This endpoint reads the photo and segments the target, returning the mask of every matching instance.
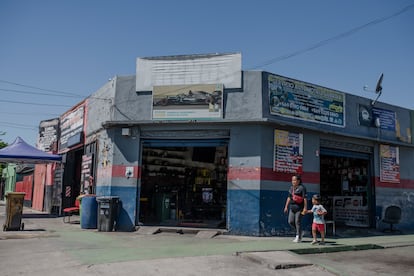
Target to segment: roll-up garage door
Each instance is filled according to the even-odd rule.
[[[143,140],[143,146],[146,147],[213,147],[226,146],[228,143],[228,139],[147,139]]]
[[[331,156],[344,157],[348,157],[358,159],[370,160],[370,155],[366,153],[357,152],[353,151],[349,151],[333,149],[325,148],[321,148],[320,150],[320,154],[323,155]]]

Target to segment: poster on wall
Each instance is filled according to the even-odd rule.
[[[223,84],[207,84],[205,85],[182,85],[160,86],[154,86],[153,91],[153,120],[204,120],[222,118],[223,109],[222,105],[223,89]]]
[[[399,148],[397,147],[386,145],[380,145],[380,181],[383,182],[400,183],[400,175],[399,154]]]
[[[379,120],[379,127],[384,130],[386,130],[395,131],[396,127],[396,113],[393,111],[374,107],[372,110],[373,118],[378,118]]]
[[[87,154],[82,156],[81,173],[81,191],[87,194],[93,193],[92,192],[92,187],[94,183],[92,175],[93,165],[93,154]]]
[[[359,105],[359,124],[370,127],[377,127],[383,130],[395,131],[396,127],[396,114],[394,111],[363,105]]]
[[[59,120],[60,119],[56,118],[54,119],[41,121],[39,127],[39,133],[37,143],[37,148],[43,151],[48,152],[53,152],[53,153],[57,152],[57,145],[59,134]]]
[[[345,127],[345,94],[337,91],[278,76],[273,75],[269,75],[268,80],[268,87],[270,114],[275,115],[319,123],[339,127]]]
[[[273,170],[278,172],[291,173],[302,173],[303,153],[303,134],[297,133],[281,130],[274,130],[274,166]]]
[[[358,119],[359,125],[361,125],[371,127],[375,126],[373,120],[372,112],[372,108],[368,106],[364,105],[359,105],[358,112]]]
[[[369,227],[369,215],[368,206],[363,206],[363,200],[362,196],[333,196],[333,218],[335,222],[339,223],[343,223],[346,225],[350,226],[365,227]]]
[[[59,149],[59,153],[65,152],[72,146],[78,144],[82,142],[82,137],[84,125],[84,107],[85,106],[81,105],[61,116],[60,121],[60,134]]]

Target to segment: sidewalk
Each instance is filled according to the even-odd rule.
[[[360,232],[353,230],[349,233],[343,232],[339,237],[327,237],[325,246],[309,244],[312,240],[310,233],[306,234],[302,243],[292,243],[293,237],[253,237],[218,234],[216,230],[206,229],[174,228],[141,227],[137,232],[100,232],[95,229],[81,229],[78,217],[72,217],[73,221],[79,223],[63,223],[63,217],[56,217],[24,207],[22,220],[25,224],[24,231],[0,231],[0,241],[12,239],[53,239],[71,256],[85,265],[93,265],[119,262],[204,256],[238,256],[274,268],[284,268],[306,266],[312,265],[306,258],[302,258],[301,254],[369,249],[414,245],[414,234],[393,235],[366,231]],[[5,218],[5,206],[4,201],[0,201],[0,221],[3,225]]]

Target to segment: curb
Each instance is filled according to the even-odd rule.
[[[288,251],[256,251],[254,252],[236,252],[234,255],[250,261],[262,265],[264,265],[269,268],[274,270],[295,268],[314,265],[313,263],[304,259],[300,257],[296,254]]]
[[[361,244],[359,245],[351,245],[337,246],[331,247],[327,246],[310,248],[294,249],[288,250],[290,251],[300,255],[307,254],[331,253],[335,252],[354,251],[361,250],[380,249],[384,249],[385,247],[375,244]]]
[[[384,248],[394,248],[401,247],[414,246],[414,241],[409,241],[411,242],[400,242],[386,243],[379,245],[382,246]]]

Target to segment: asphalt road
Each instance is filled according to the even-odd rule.
[[[44,237],[29,237],[22,239],[10,239],[0,240],[0,259],[1,275],[58,275],[62,276],[67,275],[170,275],[178,274],[182,276],[189,275],[212,275],[218,276],[239,275],[342,275],[411,275],[414,270],[414,246],[409,246],[381,249],[351,251],[331,253],[297,255],[302,260],[299,265],[295,264],[282,268],[269,267],[269,262],[256,262],[250,259],[235,255],[217,255],[186,257],[154,258],[143,260],[116,261],[112,260],[108,261],[102,259],[94,250],[93,244],[82,245],[62,240],[60,236],[49,235]],[[83,255],[76,252],[90,252],[95,260],[93,264],[84,261]],[[128,260],[129,251],[125,249],[125,259]],[[290,254],[286,251],[280,251],[280,254]],[[285,255],[275,255],[279,258]]]
[[[24,231],[0,232],[0,275],[43,275],[98,275],[102,276],[111,275],[210,275],[218,276],[239,275],[321,275],[413,275],[414,267],[414,235],[391,235],[328,239],[327,246],[312,246],[309,237],[299,244],[292,243],[291,237],[267,237],[219,236],[212,238],[190,234],[171,233],[167,232],[154,235],[139,231],[135,232],[100,232],[95,229],[81,229],[78,224],[64,224],[61,218],[53,218],[46,215],[28,212],[23,218],[25,225]],[[346,247],[363,248],[368,244],[380,244],[381,249],[348,251],[318,254],[295,254],[290,250],[316,249],[321,248],[332,249]],[[0,222],[5,220],[4,205],[0,205]],[[359,245],[363,247],[351,247]]]
[[[362,275],[366,276],[373,275],[414,275],[414,246],[405,246],[403,247],[398,247],[382,249],[351,251],[331,253],[306,255],[307,259],[314,263],[316,263],[332,272],[336,273],[339,275]]]

